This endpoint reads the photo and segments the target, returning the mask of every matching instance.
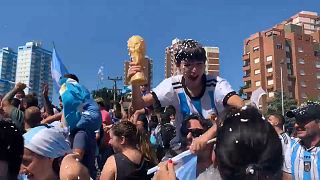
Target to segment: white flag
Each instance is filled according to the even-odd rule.
[[[98,77],[100,81],[103,81],[104,79],[104,74],[103,70],[104,72],[104,67],[102,66],[101,65],[98,71]]]
[[[256,105],[257,108],[259,108],[259,101],[262,95],[264,95],[267,93],[261,88],[263,87],[259,87],[259,88],[253,91],[251,96],[250,101],[255,105]]]

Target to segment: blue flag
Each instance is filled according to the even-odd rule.
[[[132,86],[131,85],[129,86],[123,86],[122,91],[121,89],[121,94],[124,95],[128,93],[132,92]]]
[[[89,91],[85,87],[74,80],[70,78],[69,79],[65,78],[61,78],[59,82],[61,87],[59,92],[62,99],[64,116],[68,126],[71,131],[78,129],[89,130],[87,131],[93,132],[99,129],[101,125],[102,121],[101,114],[98,106],[96,102],[92,98]]]
[[[196,175],[197,161],[197,157],[194,153],[193,155],[190,150],[187,150],[179,154],[172,158],[172,160],[175,164],[175,172],[177,179],[182,180],[194,180],[198,177]],[[148,170],[147,173],[148,175],[153,173],[158,170],[158,166],[157,166]]]
[[[56,90],[56,92],[59,92],[60,86],[59,81],[60,77],[64,75],[64,74],[68,74],[68,71],[65,66],[62,62],[57,53],[54,47],[53,49],[51,65],[51,71],[53,83],[53,85]]]
[[[174,162],[178,164],[176,165],[175,166],[175,171],[177,179],[182,180],[186,180],[184,179],[191,180],[195,180],[196,178],[197,160],[197,156],[193,154],[190,154],[186,156],[181,158],[181,159],[176,162],[176,161]]]

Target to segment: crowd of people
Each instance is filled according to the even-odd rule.
[[[287,134],[283,127],[285,120],[284,116],[279,114],[270,114],[266,117],[254,106],[246,105],[232,88],[228,81],[218,76],[206,75],[205,70],[206,55],[203,47],[196,40],[180,40],[173,51],[178,74],[163,81],[151,91],[148,84],[132,84],[132,97],[129,101],[123,97],[112,109],[100,98],[93,99],[87,89],[83,87],[75,74],[65,74],[60,80],[60,106],[53,105],[48,96],[48,86],[44,86],[42,95],[24,94],[25,84],[18,82],[13,89],[2,98],[1,104],[0,137],[0,179],[24,179],[47,180],[55,179],[70,180],[76,179],[129,180],[155,179],[160,180],[178,179],[176,172],[178,163],[173,161],[174,157],[189,150],[197,157],[195,169],[184,169],[188,171],[195,171],[195,180],[213,179],[222,180],[245,179],[286,179],[310,179],[315,180],[320,179],[320,104],[316,102],[308,102],[286,113],[286,117],[296,119],[294,134]],[[142,71],[143,67],[131,62],[127,73],[129,78]],[[157,172],[148,175],[147,171],[158,165]],[[43,105],[38,103],[39,98],[43,98]]]

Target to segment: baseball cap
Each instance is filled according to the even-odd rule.
[[[308,101],[308,102],[302,105],[296,109],[288,111],[286,114],[287,117],[292,118],[294,117],[298,123],[299,122],[307,123],[317,119],[320,119],[320,104],[316,102]]]

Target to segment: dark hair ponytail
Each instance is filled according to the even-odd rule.
[[[139,131],[137,128],[137,136],[139,140],[138,145],[139,145],[139,149],[143,155],[145,157],[150,161],[155,164],[159,163],[157,161],[157,160],[155,152],[152,149],[150,143],[149,136],[143,131]]]
[[[131,146],[136,147],[141,151],[142,155],[150,161],[155,163],[156,161],[155,154],[152,150],[150,144],[147,134],[139,131],[133,123],[129,121],[122,121],[119,123],[114,125],[111,130],[112,130],[113,134],[118,137],[123,137],[126,139],[126,143]]]

